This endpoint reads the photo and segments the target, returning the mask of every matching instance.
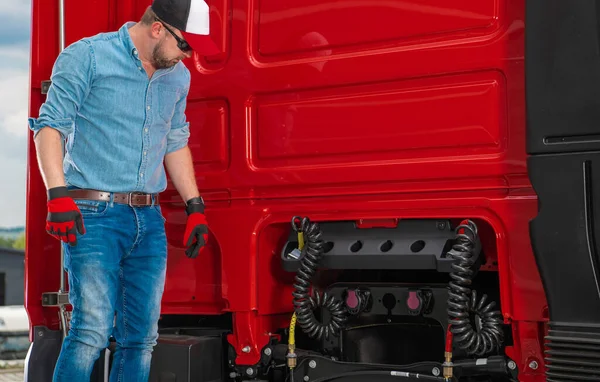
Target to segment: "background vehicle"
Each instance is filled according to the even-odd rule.
[[[206,204],[211,233],[206,255],[193,261],[186,258],[180,241],[185,222],[184,205],[171,184],[161,197],[169,243],[168,274],[162,309],[161,338],[153,356],[153,380],[266,380],[325,381],[342,374],[360,380],[386,375],[406,380],[442,380],[450,371],[462,380],[537,381],[548,381],[596,380],[600,379],[600,296],[594,196],[597,185],[597,158],[600,86],[596,3],[549,0],[372,0],[361,2],[326,0],[209,0],[212,21],[223,53],[213,57],[195,57],[186,63],[193,73],[188,111],[197,176]],[[66,297],[60,293],[60,257],[58,241],[43,234],[46,211],[44,189],[30,143],[27,226],[26,305],[30,319],[32,347],[28,358],[28,381],[49,380],[68,315],[60,315]],[[62,35],[65,43],[121,26],[125,21],[138,19],[150,0],[64,1],[64,34],[60,33],[59,1],[33,0],[31,115],[38,113]],[[327,293],[314,318],[307,302],[307,284]],[[448,318],[465,313],[469,319],[451,327],[466,332],[448,335]],[[98,363],[99,380],[111,365],[108,351]],[[311,326],[333,329],[335,335],[308,335]],[[470,295],[497,305],[468,304]],[[296,217],[308,219],[299,237]],[[478,347],[467,347],[467,339],[480,340]],[[311,255],[322,259],[310,266]],[[462,237],[476,228],[476,236]]]
[[[13,305],[15,306],[0,306],[0,360],[23,359],[29,346],[28,336],[29,326],[27,312],[23,306]]]

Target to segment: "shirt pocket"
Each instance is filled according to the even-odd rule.
[[[158,86],[158,110],[159,116],[162,122],[169,124],[174,116],[177,103],[180,98],[180,91],[176,86],[162,85],[162,84]]]

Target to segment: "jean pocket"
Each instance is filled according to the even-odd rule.
[[[162,213],[162,211],[160,205],[155,205],[150,208],[157,213],[162,220],[164,224],[165,222],[166,224],[166,219]]]
[[[108,209],[108,202],[104,201],[90,200],[85,200],[79,199],[74,201],[75,202],[84,218],[91,217],[102,216],[106,214]]]

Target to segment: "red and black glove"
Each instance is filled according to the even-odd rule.
[[[206,218],[204,214],[204,203],[201,197],[196,197],[186,201],[186,212],[188,216],[186,226],[183,243],[187,248],[185,252],[188,258],[196,258],[202,251],[204,249],[208,239],[208,228]]]
[[[65,186],[52,188],[48,190],[48,200],[47,204],[48,210],[46,225],[46,231],[52,236],[74,247],[77,243],[77,237],[76,233],[85,234],[85,229],[82,216],[78,207],[73,200],[68,194],[67,188]]]

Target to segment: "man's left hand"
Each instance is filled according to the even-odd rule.
[[[192,198],[186,202],[186,212],[188,216],[184,238],[184,244],[187,248],[185,252],[187,257],[192,258],[196,258],[202,251],[204,249],[208,239],[208,228],[206,218],[204,214],[204,204],[202,198]]]

